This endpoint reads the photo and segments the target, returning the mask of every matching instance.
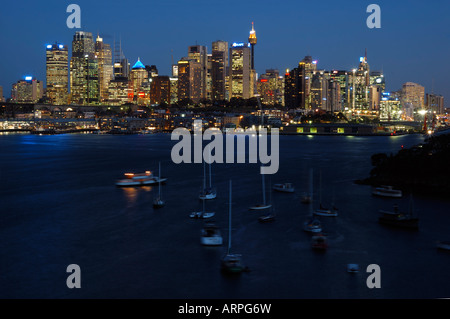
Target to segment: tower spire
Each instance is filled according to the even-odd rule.
[[[254,46],[256,45],[257,41],[256,33],[254,29],[254,22],[252,22],[252,29],[250,32],[250,34],[248,40],[251,46],[251,69],[255,70],[254,69]]]

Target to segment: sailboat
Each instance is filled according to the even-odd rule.
[[[380,210],[379,223],[385,225],[403,228],[413,229],[417,230],[419,227],[419,220],[416,215],[414,217],[412,194],[410,198],[409,210],[406,212],[400,212],[397,205],[394,205],[394,212],[388,211]]]
[[[311,245],[313,249],[323,251],[327,249],[328,247],[327,237],[323,234],[321,233],[315,234],[317,235],[312,236]]]
[[[310,213],[306,221],[304,222],[303,227],[304,231],[309,232],[316,233],[320,233],[322,230],[321,222],[315,217],[314,217],[312,209],[312,203],[310,206]],[[311,168],[310,173],[310,190],[311,202],[313,202],[313,171]]]
[[[164,206],[166,201],[162,200],[161,189],[161,165],[159,161],[159,174],[158,183],[159,191],[158,196],[154,199],[153,203],[153,207],[156,208],[160,208]]]
[[[221,270],[226,273],[231,274],[239,274],[245,269],[242,263],[242,259],[240,254],[231,253],[232,226],[232,182],[230,179],[229,188],[229,226],[228,247],[227,252],[221,261]]]
[[[322,204],[322,176],[320,172],[319,189],[319,203],[320,207],[314,211],[314,215],[321,216],[325,216],[334,217],[338,216],[338,214],[337,209],[336,209],[333,204],[333,209],[329,209],[324,207]]]
[[[310,204],[312,199],[312,195],[311,191],[312,191],[310,188],[309,192],[303,192],[301,195],[301,203],[306,204]],[[310,183],[311,185],[311,180]]]
[[[215,212],[206,212],[205,209],[205,199],[202,199],[202,211],[193,212],[190,214],[190,218],[201,219],[205,219],[212,218],[215,214]]]
[[[253,206],[248,209],[253,210],[261,210],[269,208],[273,205],[270,204],[267,204],[266,201],[266,197],[265,180],[265,174],[261,174],[262,178],[262,190],[263,200],[262,204],[260,204]]]
[[[259,217],[259,219],[258,219],[261,223],[265,223],[274,221],[276,217],[276,214],[273,203],[271,208],[271,210],[269,214],[264,216]],[[271,197],[271,192],[270,195],[269,201],[272,202]]]
[[[217,194],[216,195],[216,191],[212,186],[211,167],[211,163],[209,163],[209,187],[206,186],[206,176],[205,163],[204,161],[203,178],[203,188],[200,193],[199,196],[200,199],[207,199],[205,200],[215,199]]]

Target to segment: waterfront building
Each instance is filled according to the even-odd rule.
[[[426,94],[426,109],[430,111],[435,114],[442,115],[445,113],[444,110],[445,109],[444,104],[444,98],[442,95],[430,94]]]
[[[109,82],[108,93],[108,98],[107,103],[111,105],[121,105],[126,104],[129,100],[129,91],[130,91],[128,78],[124,77],[115,77],[114,79]]]
[[[379,112],[379,119],[382,121],[389,121],[408,120],[412,120],[413,116],[412,110],[407,107],[402,106],[402,103],[399,95],[395,93],[384,92],[381,99],[380,103]]]
[[[43,96],[43,92],[44,90],[42,81],[37,80],[31,76],[25,76],[25,80],[20,80],[12,85],[11,98],[12,102],[19,103],[35,103],[39,101]]]
[[[411,82],[406,82],[408,83],[403,84],[401,94],[401,101],[403,105],[410,105],[411,109],[418,110],[423,109],[425,104],[425,88],[419,84]]]
[[[68,78],[69,74],[68,55],[68,49],[66,45],[56,43],[51,45],[50,44],[46,46],[46,95],[48,103],[56,105],[63,105],[68,103]]]

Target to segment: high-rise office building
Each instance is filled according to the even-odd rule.
[[[129,96],[131,100],[137,100],[138,97],[141,89],[142,84],[148,80],[148,72],[143,64],[140,60],[139,57],[137,61],[134,65],[131,70],[130,77],[130,95],[132,92],[133,96]]]
[[[260,75],[257,82],[257,92],[261,98],[261,103],[268,105],[283,104],[283,78],[279,75],[279,71],[275,69],[268,69],[265,73]]]
[[[349,99],[349,80],[348,73],[347,71],[339,70],[333,70],[330,74],[330,79],[337,83],[339,87],[339,104],[340,110],[338,111],[343,111],[347,108],[348,110],[349,106],[348,107]],[[334,110],[337,111],[339,110]]]
[[[229,98],[239,98],[248,99],[254,96],[253,82],[251,78],[253,74],[251,67],[251,53],[250,44],[244,43],[233,43],[229,51]]]
[[[211,83],[212,89],[211,100],[225,100],[227,96],[226,91],[227,78],[228,60],[228,42],[224,41],[216,41],[212,43],[211,71]]]
[[[426,109],[429,110],[434,113],[440,115],[444,114],[444,108],[445,110],[444,103],[444,98],[442,95],[430,94],[426,94]]]
[[[4,102],[5,98],[4,100],[3,92],[3,88],[4,87],[0,86],[0,102]]]
[[[128,78],[129,76],[130,68],[130,64],[128,60],[123,53],[121,45],[121,41],[120,39],[117,43],[114,39],[114,62],[113,67],[114,71],[114,78]],[[120,79],[121,82],[124,79]]]
[[[195,45],[193,46],[189,46],[188,51],[188,59],[193,60],[199,63],[200,65],[201,70],[200,93],[200,99],[203,99],[207,97],[207,80],[206,82],[207,74],[207,69],[208,57],[207,50],[206,46],[199,45]]]
[[[352,111],[362,111],[369,110],[370,108],[369,94],[370,92],[369,88],[370,84],[370,67],[367,61],[367,53],[366,56],[360,58],[360,63],[358,69],[353,69],[349,76],[349,86],[350,92],[349,96],[350,100],[349,107]]]
[[[69,74],[68,57],[68,49],[66,45],[56,43],[52,45],[47,45],[46,50],[46,83],[47,87],[46,94],[48,102],[55,105],[63,105],[68,103],[68,78]]]
[[[317,61],[313,60],[311,56],[306,56],[301,62],[300,60],[298,67],[291,70],[286,73],[285,80],[285,103],[287,107],[298,108],[306,110],[311,110],[311,83],[313,74],[317,69]]]
[[[157,77],[159,74],[158,70],[156,66],[157,65],[146,65],[145,68],[146,69],[148,73],[148,77],[149,79],[155,77]]]
[[[195,103],[198,103],[202,98],[202,64],[192,59],[186,58],[178,61],[178,80],[177,86],[178,102],[185,100],[190,100]]]
[[[105,101],[108,99],[108,95],[109,83],[114,77],[112,58],[112,53],[110,45],[103,42],[103,39],[97,36],[95,44],[95,53],[97,57],[98,63],[98,78],[100,97],[100,101]]]
[[[19,103],[35,103],[39,101],[43,96],[43,90],[44,86],[42,81],[37,80],[31,76],[25,76],[25,80],[20,80],[12,85],[11,98],[12,102]]]
[[[72,46],[72,55],[70,63],[70,88],[71,102],[79,105],[95,103],[98,102],[98,63],[95,54],[95,46],[91,32],[77,31],[73,37]]]
[[[403,106],[409,106],[414,110],[423,108],[425,104],[425,88],[417,83],[408,82],[403,84],[402,88],[401,97],[401,101]]]
[[[151,85],[150,96],[150,104],[159,104],[164,103],[170,106],[171,102],[171,84],[169,76],[157,76],[152,79]]]

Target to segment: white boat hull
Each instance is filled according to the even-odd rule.
[[[397,198],[401,198],[403,194],[402,195],[402,191],[392,189],[392,187],[387,187],[385,188],[377,188],[372,191],[372,194],[376,196],[386,197]]]
[[[201,194],[199,195],[199,199],[204,200],[202,199],[208,200],[215,199],[216,197],[216,193],[212,193],[208,194]]]
[[[262,210],[270,208],[273,205],[256,205],[258,206],[253,206],[248,209],[252,210]]]
[[[116,186],[120,187],[135,186],[141,186],[154,185],[159,183],[159,182],[163,183],[168,179],[166,178],[161,178],[160,180],[157,178],[151,178],[153,179],[145,180],[121,180],[116,182]]]
[[[191,219],[192,218],[199,219],[205,219],[212,218],[215,214],[215,212],[194,212],[190,214]]]
[[[320,216],[331,217],[337,217],[338,215],[339,214],[335,211],[327,210],[319,210],[321,209],[314,211],[314,215]]]
[[[201,237],[201,244],[207,246],[219,246],[223,244],[223,238],[220,236],[214,236],[210,237]]]

